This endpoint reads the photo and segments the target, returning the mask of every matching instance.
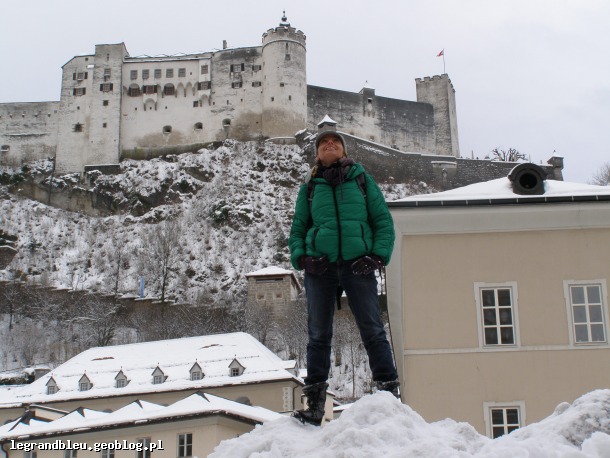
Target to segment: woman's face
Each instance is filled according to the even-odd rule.
[[[326,135],[320,140],[317,151],[317,159],[325,166],[330,166],[345,155],[342,143],[339,137],[333,134]]]

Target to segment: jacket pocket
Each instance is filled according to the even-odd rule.
[[[319,228],[315,228],[312,234],[311,244],[314,251],[317,251],[316,245],[316,241],[317,235],[319,231]]]

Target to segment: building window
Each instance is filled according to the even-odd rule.
[[[10,145],[2,145],[0,148],[0,153],[8,153],[10,150]]]
[[[115,458],[115,450],[102,450],[101,453],[100,458]]]
[[[170,96],[175,94],[175,89],[173,84],[166,84],[163,91],[163,94],[166,95]]]
[[[243,71],[245,69],[245,65],[242,63],[240,64],[231,64],[230,69],[231,72],[234,73]]]
[[[259,81],[254,81],[256,82],[252,82],[252,87],[259,87],[261,86],[261,82]]]
[[[198,90],[204,90],[211,89],[211,81],[201,81],[203,82],[198,82]]]
[[[120,378],[116,380],[116,388],[122,388],[126,386],[126,379],[122,378]]]
[[[149,77],[150,73],[148,69],[144,69],[146,70],[142,70],[142,78],[145,79],[149,79]]]
[[[185,77],[186,75],[186,68],[179,68],[178,71],[178,77]]]
[[[605,290],[602,283],[586,282],[580,282],[576,284],[568,284],[569,292],[568,296],[573,339],[575,344],[595,344],[607,342],[606,332],[606,313],[604,303]]]
[[[205,65],[201,65],[201,74],[208,74],[209,72],[209,68],[208,64],[203,64]]]
[[[195,381],[200,380],[202,379],[202,375],[201,371],[192,371],[191,374],[191,381]]]
[[[91,384],[88,382],[81,382],[79,385],[79,391],[88,391],[90,388],[91,390]]]
[[[252,71],[260,71],[262,69],[261,65],[252,65]]]
[[[53,385],[49,385],[47,388],[47,394],[51,395],[56,393],[57,391],[57,387]]]
[[[107,123],[104,122],[102,125],[103,128],[107,128]]]
[[[136,70],[131,70],[130,73],[130,79],[133,80],[137,79],[138,77],[138,71]]]
[[[111,70],[110,68],[106,68],[104,69],[104,73],[103,75],[105,79],[107,79],[111,77]]]
[[[243,84],[240,80],[239,82],[233,82],[232,84],[232,88],[241,88]]]
[[[86,88],[82,87],[84,88],[74,88],[73,91],[73,95],[76,96],[82,96],[86,94]]]
[[[104,100],[103,102],[103,106],[107,106],[109,105],[109,101],[108,100]]]
[[[281,87],[284,87],[285,85],[286,84],[282,82],[278,85]]]
[[[516,307],[514,295],[517,286],[489,286],[477,284],[477,296],[478,316],[480,321],[481,337],[482,345],[486,347],[507,346],[512,346],[517,344],[516,319]]]
[[[173,69],[166,69],[166,78],[173,78],[174,74],[174,73]]]
[[[155,69],[154,72],[154,78],[161,78],[162,76],[162,70],[160,69]]]
[[[73,449],[69,449],[71,450],[64,450],[64,458],[77,458],[77,450]]]
[[[489,407],[490,432],[490,436],[494,439],[509,433],[517,429],[521,426],[520,416],[520,408],[516,406],[512,406],[508,407]]]
[[[87,79],[88,77],[88,72],[76,72],[78,73],[73,73],[73,80],[81,81]]]
[[[79,123],[73,125],[73,132],[83,132],[83,124]]]
[[[37,452],[35,451],[28,451],[24,452],[24,458],[37,458]]]
[[[285,60],[288,61],[292,60],[291,59],[291,55],[290,54],[286,54],[285,56]]]
[[[163,133],[164,134],[168,134],[172,132],[172,127],[169,125],[165,125],[167,126],[164,126],[162,131]],[[159,376],[154,376],[157,377]],[[156,383],[158,382],[153,382]],[[160,381],[159,383],[161,383]]]
[[[203,124],[200,122],[196,122],[194,126],[194,130],[199,131],[203,129]]]
[[[151,457],[151,453],[150,448],[151,440],[150,436],[145,438],[138,438],[137,441],[138,444],[142,444],[138,447],[138,450],[136,454],[136,458],[149,458]]]
[[[141,91],[139,86],[135,84],[132,84],[128,89],[128,96],[135,97],[139,96],[141,95]]]
[[[143,86],[142,87],[142,92],[145,94],[153,94],[157,93],[157,85],[145,85]]]
[[[239,376],[239,368],[231,368],[230,372],[230,376],[233,377]]]
[[[178,434],[178,446],[177,455],[179,458],[190,457],[192,456],[192,433],[187,433],[183,434]]]
[[[103,83],[101,84],[100,85],[100,91],[105,92],[111,92],[113,89],[113,83]]]
[[[194,101],[193,103],[193,107],[199,107],[199,101]]]

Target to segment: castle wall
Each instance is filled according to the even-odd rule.
[[[34,102],[32,103],[6,103],[0,104],[0,165],[19,166],[26,162],[55,157],[57,142],[58,117],[59,102]]]
[[[308,129],[313,131],[317,130],[316,124],[327,114],[337,122],[338,129],[344,132],[405,151],[427,152],[433,154],[437,153],[437,142],[435,137],[434,120],[435,115],[434,108],[431,104],[408,101],[376,96],[374,89],[365,88],[359,93],[354,93],[309,85],[308,90]]]
[[[455,91],[451,82],[447,74],[432,77],[416,78],[416,86],[417,102],[429,103],[434,106],[434,117],[435,143],[434,152],[437,154],[448,154],[459,157],[459,151],[456,108],[455,97]]]

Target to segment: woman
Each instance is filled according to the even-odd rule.
[[[345,291],[367,353],[374,380],[378,389],[390,391],[398,397],[398,377],[380,313],[375,270],[383,268],[390,260],[394,242],[394,231],[392,219],[380,189],[360,164],[347,157],[344,138],[334,130],[321,130],[316,139],[316,163],[299,191],[289,241],[292,266],[299,270],[305,269],[304,279],[308,311],[307,375],[303,391],[307,398],[308,409],[296,411],[293,415],[303,422],[319,425],[323,419],[330,362],[334,309],[338,288]]]

